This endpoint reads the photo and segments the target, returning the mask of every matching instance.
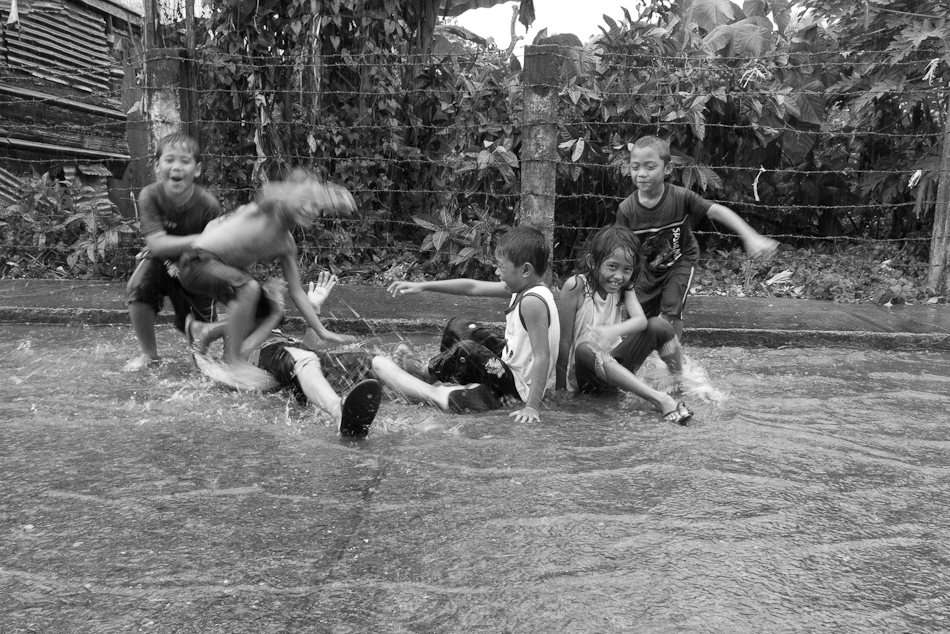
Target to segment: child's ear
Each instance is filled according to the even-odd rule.
[[[592,257],[589,253],[585,258],[586,264],[589,270],[593,270],[594,268],[594,262]]]
[[[525,262],[521,268],[521,272],[524,277],[529,277],[533,274],[535,269],[531,263]]]
[[[200,177],[202,169],[202,163],[200,162],[196,164],[195,173],[195,178]]]

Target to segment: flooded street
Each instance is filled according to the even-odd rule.
[[[162,327],[158,339],[167,363],[137,375],[118,371],[136,351],[132,329],[0,326],[0,621],[0,632],[401,633],[599,634],[613,632],[946,632],[950,621],[950,353],[804,349],[686,348],[725,397],[719,402],[688,401],[697,414],[688,428],[671,425],[635,398],[559,397],[538,424],[515,424],[506,411],[462,416],[386,400],[367,440],[343,440],[330,429],[327,416],[300,406],[285,394],[257,395],[223,390],[195,372],[177,333]],[[665,379],[658,363],[651,362],[644,375],[657,383]]]

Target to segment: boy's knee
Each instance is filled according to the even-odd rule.
[[[238,301],[255,301],[259,298],[262,291],[260,283],[253,279],[251,279],[235,289],[235,296]]]

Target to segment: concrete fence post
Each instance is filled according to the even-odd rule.
[[[543,38],[540,42],[526,47],[524,55],[524,103],[521,157],[521,207],[517,220],[517,224],[535,227],[543,233],[553,254],[554,217],[556,194],[556,172],[558,159],[557,144],[557,112],[559,72],[563,61],[562,47],[557,44],[545,44]],[[544,279],[549,285],[553,279],[550,265]]]

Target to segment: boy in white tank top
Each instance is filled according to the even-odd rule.
[[[379,356],[374,358],[373,367],[380,380],[391,388],[405,395],[451,411],[480,411],[497,407],[503,397],[511,396],[521,400],[524,406],[509,414],[519,422],[539,421],[541,401],[547,389],[554,386],[556,361],[560,334],[560,322],[552,292],[541,282],[550,256],[546,241],[538,229],[519,227],[508,232],[501,240],[495,253],[497,282],[456,279],[425,282],[394,282],[387,290],[395,297],[429,291],[457,295],[511,298],[506,313],[505,340],[501,341],[476,324],[463,319],[451,321],[443,338],[443,351],[424,366],[407,350],[397,350],[397,360]],[[434,384],[437,380],[448,384]]]

